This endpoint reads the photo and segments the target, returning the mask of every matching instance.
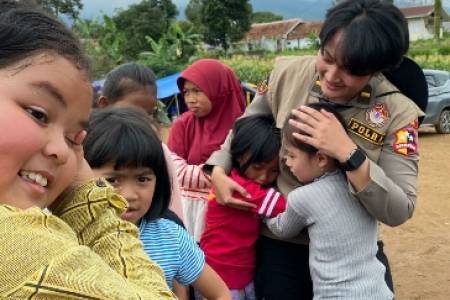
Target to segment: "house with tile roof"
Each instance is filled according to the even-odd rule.
[[[265,23],[258,23],[252,24],[251,28],[240,42],[235,45],[238,47],[247,51],[257,49],[263,49],[273,51],[283,50],[293,48],[302,48],[309,47],[311,43],[310,37],[310,32],[314,32],[316,35],[320,31],[321,23],[315,22],[305,22],[298,18]]]
[[[423,6],[409,7],[399,8],[404,15],[407,20],[408,24],[410,39],[412,41],[423,39],[428,39],[433,38],[434,34],[434,6],[430,5],[431,6]],[[441,11],[442,22],[446,22],[450,21],[450,17],[448,13],[443,8]],[[441,35],[443,31],[442,24],[441,27]]]

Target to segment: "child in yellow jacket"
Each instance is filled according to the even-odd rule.
[[[0,126],[3,130],[0,140],[0,231],[0,299],[174,299],[158,266],[148,259],[137,236],[139,232],[134,225],[120,219],[119,215],[127,209],[127,202],[115,193],[112,187],[103,179],[93,179],[93,173],[83,158],[82,143],[86,134],[84,127],[90,112],[92,90],[89,80],[89,64],[76,38],[60,22],[37,9],[22,7],[15,1],[2,1],[0,12],[0,108],[1,113]]]

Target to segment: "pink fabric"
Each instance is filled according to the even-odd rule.
[[[217,60],[209,59],[201,59],[193,64],[185,70],[177,81],[178,86],[181,91],[186,80],[190,81],[200,88],[208,97],[212,104],[212,110],[207,116],[200,118],[196,117],[192,112],[185,112],[176,120],[171,129],[168,141],[169,148],[178,155],[186,160],[188,164],[200,164],[205,162],[214,151],[218,149],[225,139],[234,122],[243,112],[245,108],[245,100],[239,80],[231,69]]]
[[[263,188],[254,182],[240,176],[237,171],[233,169],[230,176],[233,180],[242,186],[251,195],[251,199],[245,199],[237,193],[233,194],[234,197],[256,204],[257,208],[247,211],[236,209],[218,204],[215,200],[215,195],[211,193],[209,196],[205,222],[205,229],[201,237],[200,245],[206,256],[206,261],[221,277],[230,289],[242,289],[253,280],[256,263],[255,245],[260,232],[260,219],[258,215],[262,217],[274,217],[285,210],[286,204],[286,198],[272,188]]]
[[[162,143],[162,146],[167,167],[169,177],[171,185],[171,194],[170,209],[177,214],[177,215],[183,221],[182,198],[180,188],[177,178],[177,176],[171,152],[168,148],[166,144]]]

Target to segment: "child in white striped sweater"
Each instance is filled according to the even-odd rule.
[[[309,262],[315,300],[321,299],[372,300],[392,300],[393,296],[384,279],[385,267],[376,257],[377,249],[377,222],[375,218],[369,215],[363,206],[350,192],[345,174],[339,168],[338,161],[295,138],[293,134],[297,133],[306,134],[288,123],[291,119],[302,122],[291,115],[286,121],[283,131],[283,139],[286,155],[286,164],[294,175],[303,185],[289,193],[286,211],[274,218],[267,220],[267,226],[276,235],[282,238],[289,238],[298,235],[303,229],[307,228],[310,241],[309,246]],[[323,110],[331,112],[344,125],[343,119],[328,104],[316,103],[308,105],[319,111]]]

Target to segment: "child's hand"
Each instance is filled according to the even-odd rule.
[[[221,167],[215,166],[211,176],[213,187],[214,185],[217,202],[223,205],[239,209],[248,210],[256,207],[257,205],[232,197],[233,192],[238,192],[244,197],[248,198],[250,196],[246,190],[241,186],[233,180],[226,175],[224,170]]]

